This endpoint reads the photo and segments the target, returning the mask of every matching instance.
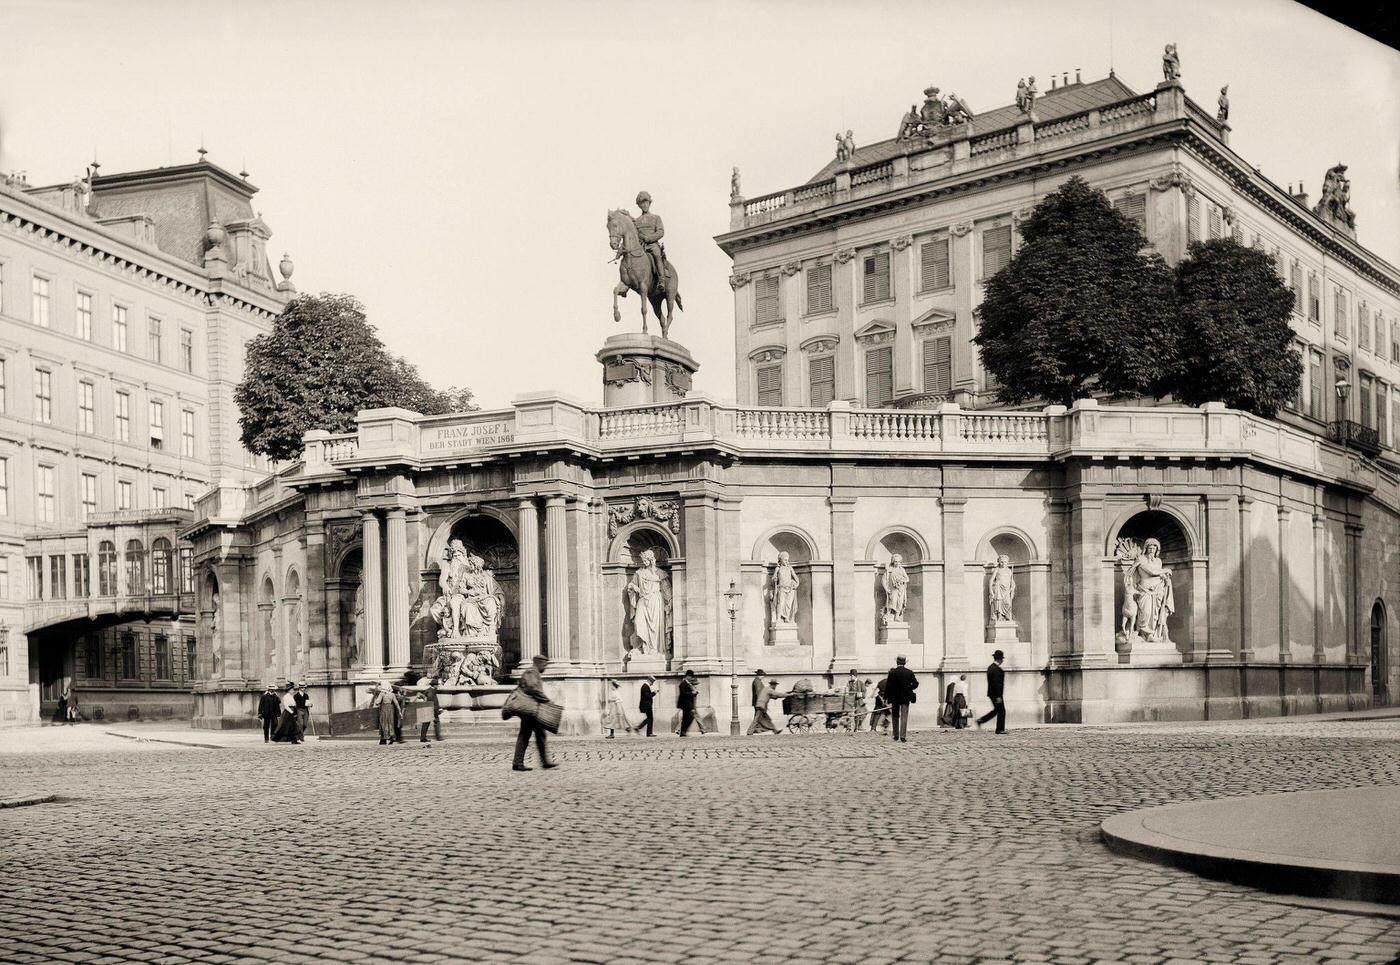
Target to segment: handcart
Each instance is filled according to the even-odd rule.
[[[810,733],[816,724],[823,723],[827,731],[843,729],[848,733],[854,733],[858,730],[860,717],[865,713],[863,697],[855,692],[809,692],[790,694],[783,698],[783,712],[788,716],[787,729],[794,733]]]

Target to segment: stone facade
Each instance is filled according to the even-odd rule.
[[[270,468],[241,449],[232,389],[241,377],[243,344],[268,328],[291,291],[291,264],[275,272],[265,249],[270,233],[252,208],[253,184],[205,161],[149,171],[90,176],[73,184],[34,188],[12,179],[0,184],[0,649],[0,725],[29,721],[53,709],[64,686],[102,687],[116,713],[186,714],[191,707],[183,648],[194,614],[173,594],[151,609],[148,590],[114,582],[102,593],[99,545],[111,537],[124,555],[130,537],[140,539],[146,573],[151,572],[153,539],[175,541],[196,499],[218,478],[251,483]],[[84,664],[85,638],[94,634],[120,649],[125,626],[139,643],[134,676],[109,675],[121,669],[120,654],[110,649],[100,675],[91,675]],[[168,633],[172,655],[159,658],[146,620],[154,614],[182,621]],[[114,518],[143,532],[97,536]],[[93,576],[88,584],[75,581],[83,564]],[[130,690],[130,702],[112,695]]]

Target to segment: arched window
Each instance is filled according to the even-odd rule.
[[[102,541],[99,545],[98,557],[99,561],[99,596],[114,596],[117,592],[117,569],[115,545],[110,541]]]
[[[132,539],[127,542],[124,555],[125,575],[125,592],[129,595],[142,595],[145,591],[144,547],[139,540]]]
[[[152,589],[153,594],[167,594],[172,592],[171,568],[172,564],[172,552],[171,543],[166,538],[159,538],[153,544],[151,555]]]

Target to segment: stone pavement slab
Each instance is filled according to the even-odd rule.
[[[1130,812],[1108,818],[1100,825],[1105,841],[1117,851],[1274,891],[1400,905],[1400,786],[1381,786],[1328,791],[1306,791],[1174,805]]]

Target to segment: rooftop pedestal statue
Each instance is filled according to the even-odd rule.
[[[1162,66],[1164,82],[1170,84],[1178,83],[1181,77],[1179,57],[1176,44],[1170,43],[1165,46],[1162,61]]]
[[[1228,84],[1221,87],[1218,99],[1217,121],[1223,126],[1228,126],[1229,111]]]
[[[617,300],[631,291],[638,293],[641,302],[642,332],[647,333],[647,304],[650,303],[661,325],[663,338],[667,338],[675,307],[683,308],[678,286],[678,274],[666,257],[662,241],[665,231],[661,218],[650,211],[652,200],[648,192],[642,190],[635,199],[642,213],[635,218],[624,209],[610,210],[607,217],[607,227],[611,246],[619,263],[620,282],[614,289],[614,321],[622,320]],[[663,317],[662,308],[664,303],[666,311]]]
[[[1319,200],[1313,209],[1314,213],[1331,225],[1354,238],[1355,234],[1355,214],[1350,208],[1350,183],[1346,176],[1347,166],[1340,163],[1327,171],[1322,186]]]

